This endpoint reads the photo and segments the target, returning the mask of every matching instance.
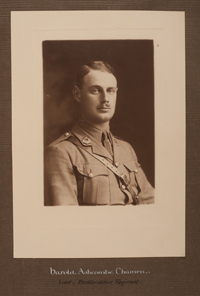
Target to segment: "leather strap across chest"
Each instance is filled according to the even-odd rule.
[[[133,199],[133,202],[136,206],[138,203],[138,193],[136,189],[135,190],[133,186],[131,186],[131,182],[127,179],[129,178],[121,172],[120,172],[118,168],[117,168],[103,157],[100,156],[89,152],[89,151],[83,148],[82,146],[78,145],[77,145],[76,141],[73,141],[73,138],[68,139],[74,144],[85,151],[93,157],[99,161],[103,164],[116,175],[119,177],[122,182],[126,187],[126,188],[130,193]]]

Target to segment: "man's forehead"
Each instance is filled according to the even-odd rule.
[[[83,84],[84,84],[88,86],[97,85],[102,86],[111,86],[115,87],[117,85],[117,81],[115,77],[112,73],[110,73],[103,71],[95,70],[91,70],[90,72],[83,77]]]

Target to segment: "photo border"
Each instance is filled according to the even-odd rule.
[[[185,64],[184,31],[184,12],[118,12],[103,11],[87,12],[12,12],[12,65],[13,142],[14,242],[14,258],[81,258],[134,257],[155,257],[184,256],[185,244],[185,99]],[[113,38],[114,31],[120,38],[140,38],[144,39],[151,36],[155,43],[155,97],[156,177],[156,204],[134,208],[130,207],[113,207],[85,209],[73,208],[73,213],[62,207],[58,208],[44,209],[41,204],[42,182],[42,175],[41,164],[43,164],[41,149],[42,137],[42,108],[37,108],[37,102],[41,107],[42,99],[42,67],[41,42],[44,38],[59,38],[67,33],[75,38],[80,38],[80,23],[83,37],[83,30],[90,35],[99,33],[98,38]],[[107,17],[105,22],[98,22],[98,18],[103,15]],[[93,18],[93,31],[87,20]],[[81,219],[77,225],[74,217],[80,216],[81,210]],[[22,146],[22,140],[25,136],[27,140],[26,144]],[[30,113],[34,118],[30,123]],[[127,244],[131,247],[127,251]],[[23,110],[18,108],[23,105]],[[78,23],[73,20],[79,19]],[[125,227],[126,233],[122,232]]]

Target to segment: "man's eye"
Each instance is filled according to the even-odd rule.
[[[114,94],[116,91],[116,89],[109,89],[108,92],[110,94]]]
[[[92,94],[98,94],[99,93],[99,89],[95,88],[92,88],[91,91]]]

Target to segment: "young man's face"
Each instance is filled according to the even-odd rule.
[[[83,78],[82,85],[79,91],[79,95],[80,95],[79,99],[81,108],[81,114],[82,118],[88,122],[93,125],[99,125],[103,124],[107,122],[111,119],[114,114],[115,110],[117,94],[117,81],[114,75],[107,72],[103,72],[96,70],[92,70]]]

